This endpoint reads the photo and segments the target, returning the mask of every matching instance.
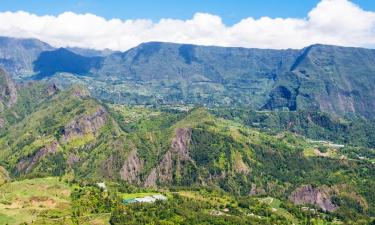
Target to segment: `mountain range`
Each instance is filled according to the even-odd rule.
[[[313,45],[300,50],[289,49],[285,50],[230,48],[154,42],[142,44],[125,52],[98,51],[73,48],[54,48],[43,42],[33,39],[18,39],[2,37],[0,41],[0,64],[17,80],[49,80],[59,86],[64,87],[74,83],[79,83],[87,86],[92,95],[100,99],[115,103],[155,105],[182,104],[204,105],[210,107],[246,107],[258,110],[317,110],[342,115],[355,115],[373,119],[375,110],[375,86],[375,50],[369,49],[321,45]]]
[[[168,202],[177,202],[188,193],[188,206],[199,205],[206,194],[211,198],[205,211],[194,210],[204,218],[229,214],[225,221],[247,219],[253,222],[283,224],[304,224],[308,221],[334,222],[338,220],[350,223],[372,221],[375,214],[375,160],[374,84],[375,50],[321,45],[314,45],[301,50],[274,50],[214,47],[152,42],[143,44],[125,52],[100,51],[75,48],[56,48],[34,39],[0,38],[0,188],[29,182],[47,182],[50,176],[59,177],[55,186],[72,186],[71,204],[78,204],[72,210],[71,219],[88,216],[81,212],[91,211],[90,217],[104,210],[112,219],[121,221],[125,214],[117,197],[109,201],[112,193],[121,194],[135,191],[171,191]],[[65,220],[62,215],[44,208],[37,216],[54,222],[56,217]],[[13,204],[3,199],[0,203],[0,223],[3,214],[12,215]],[[215,193],[226,193],[234,199],[222,205],[215,201]],[[27,207],[43,200],[33,197],[24,201]],[[98,190],[97,182],[110,184],[108,190]],[[158,211],[168,207],[158,202],[155,206]],[[199,197],[195,197],[188,191],[199,189]],[[218,207],[222,210],[213,216],[209,211]],[[187,219],[188,215],[168,209],[181,217]],[[271,197],[270,207],[262,201]],[[66,184],[56,184],[64,179]],[[12,216],[3,221],[12,221]],[[274,199],[280,203],[271,204]]]

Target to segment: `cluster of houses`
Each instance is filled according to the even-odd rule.
[[[163,195],[159,194],[154,194],[156,195],[147,196],[139,198],[135,198],[125,199],[123,201],[124,204],[139,203],[153,203],[158,200],[163,201],[167,200],[167,197]]]
[[[159,200],[160,201],[166,201],[167,199],[167,197],[161,194],[155,194],[153,195],[147,196],[135,198],[124,199],[123,202],[124,204],[137,203],[153,203]],[[107,188],[104,182],[99,182],[101,183],[96,183],[97,186],[104,191],[107,191]]]

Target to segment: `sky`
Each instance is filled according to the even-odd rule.
[[[16,11],[21,10],[40,15],[57,15],[67,11],[71,11],[77,13],[91,13],[109,19],[115,18],[126,19],[149,19],[157,21],[163,18],[185,19],[189,19],[197,12],[203,12],[218,15],[222,18],[225,24],[230,25],[240,21],[242,19],[251,16],[257,18],[264,16],[277,17],[304,17],[312,7],[313,8],[320,0],[226,0],[189,0],[185,1],[181,0],[140,0],[136,1],[132,0],[112,0],[108,1],[100,0],[66,0],[62,1],[40,0],[35,1],[25,0],[0,0],[0,11]],[[374,8],[375,10],[375,4],[372,4]]]
[[[66,0],[62,1],[40,0],[0,0],[0,35],[7,36],[29,38],[37,38],[57,47],[64,47],[68,46],[101,49],[107,48],[124,51],[143,42],[154,41],[160,41],[209,45],[282,49],[287,48],[300,48],[316,43],[375,48],[375,0],[240,0],[190,0],[186,1],[168,0],[139,0],[135,1],[123,0]]]

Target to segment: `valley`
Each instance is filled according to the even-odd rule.
[[[6,55],[15,57],[0,61],[0,73],[0,224],[278,224],[368,224],[374,221],[375,205],[375,122],[373,118],[372,83],[372,50],[315,45],[302,50],[267,50],[209,47],[161,43],[147,43],[124,53],[115,52],[108,55],[80,50],[55,49],[36,40],[1,39],[0,52],[7,49],[5,43],[20,47],[33,63],[27,64],[10,51]],[[345,60],[353,54],[368,54],[361,62],[366,65],[359,70],[363,76],[352,77],[348,70],[352,63]],[[322,74],[332,69],[338,70],[330,77],[332,84],[322,78]],[[163,200],[141,201],[156,195],[163,196]],[[320,92],[329,86],[330,93]],[[225,58],[234,59],[224,64]],[[217,65],[208,65],[217,61]],[[347,84],[353,78],[353,84]]]

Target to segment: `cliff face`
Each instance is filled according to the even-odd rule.
[[[375,104],[373,100],[375,96],[375,78],[373,75],[375,71],[375,50],[356,48],[348,48],[335,46],[315,45],[305,49],[305,54],[301,54],[290,71],[298,78],[298,94],[296,98],[298,109],[305,109],[311,107],[311,103],[316,105],[317,109],[327,112],[343,114],[358,114],[367,117],[371,117],[375,111]]]
[[[6,71],[4,71],[0,66],[0,113],[4,112],[7,109],[11,108],[17,101],[17,89],[16,85]],[[0,116],[0,129],[5,127],[7,123],[6,119],[1,115]]]
[[[1,162],[11,162],[6,165],[8,170],[15,176],[33,174],[37,173],[59,175],[64,173],[65,169],[74,167],[81,172],[88,170],[88,165],[95,165],[91,168],[91,174],[100,174],[101,164],[115,149],[124,149],[123,143],[115,144],[117,140],[121,143],[121,139],[114,139],[120,135],[115,123],[106,110],[104,106],[89,97],[87,91],[83,88],[75,87],[65,91],[58,91],[55,85],[42,85],[38,83],[31,84],[20,87],[20,93],[17,103],[13,106],[12,110],[0,115],[4,115],[11,119],[10,115],[14,112],[24,115],[7,126],[0,141]],[[35,98],[34,93],[41,93],[42,91],[45,95],[45,99]],[[35,107],[25,108],[24,106],[34,105],[35,103]],[[108,129],[102,129],[103,127],[108,125]]]
[[[87,134],[91,134],[96,135],[101,127],[106,123],[108,115],[104,108],[100,106],[98,110],[91,115],[86,116],[82,116],[78,118],[77,118],[65,126],[61,140],[64,143],[68,142],[73,139],[78,137],[82,137]]]
[[[0,67],[0,102],[3,106],[4,107],[11,107],[16,103],[17,99],[17,89],[16,85],[12,80],[10,76],[2,69]]]
[[[174,176],[173,178],[175,172],[179,172],[185,163],[189,162],[194,164],[193,160],[190,158],[188,150],[189,144],[191,140],[191,129],[185,128],[178,128],[175,133],[175,137],[173,138],[172,143],[170,148],[163,157],[159,164],[154,168],[152,170],[148,176],[146,180],[144,185],[148,187],[157,185],[157,183],[172,183]]]
[[[47,145],[36,152],[33,156],[20,160],[17,165],[17,169],[19,173],[27,173],[31,172],[35,165],[41,160],[45,157],[50,154],[55,154],[57,151],[58,147],[58,143],[57,141],[53,141],[53,142]]]
[[[310,185],[304,185],[297,189],[290,195],[289,200],[296,204],[296,205],[307,204],[315,205],[321,208],[322,210],[332,212],[339,208],[339,207],[332,203],[331,198],[333,192],[330,188],[326,187],[323,187],[315,188]]]
[[[136,150],[132,150],[128,155],[127,158],[122,167],[120,171],[120,178],[130,183],[140,184],[141,180],[140,179],[140,175],[142,171],[144,166],[144,162],[138,157]]]

